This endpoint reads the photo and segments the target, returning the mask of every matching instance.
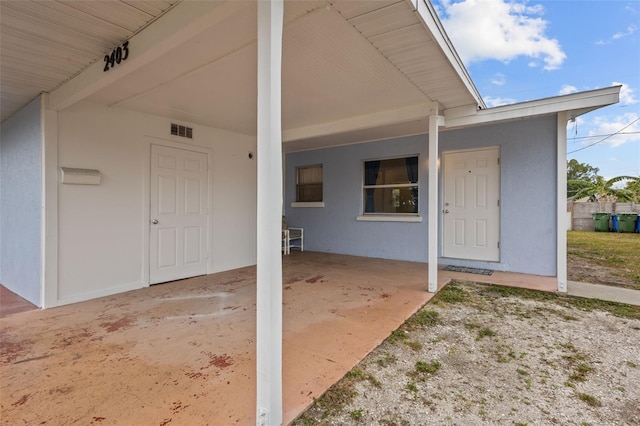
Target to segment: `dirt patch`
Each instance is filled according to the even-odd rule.
[[[593,232],[582,232],[570,231],[567,235],[567,270],[569,280],[627,288],[640,290],[640,261],[638,261],[638,253],[640,253],[640,235],[636,234],[603,233]]]
[[[628,275],[622,274],[619,267],[615,268],[596,264],[591,260],[578,255],[569,253],[567,259],[567,271],[569,280],[574,281],[585,282],[595,284],[600,284],[633,289],[640,290],[640,284],[637,280],[632,278]]]
[[[640,425],[640,307],[570,298],[565,296],[467,283],[452,283],[368,356],[310,408],[295,425],[404,425],[427,424],[459,425],[484,424],[519,425],[548,424],[595,425]]]

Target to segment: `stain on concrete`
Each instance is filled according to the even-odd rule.
[[[20,399],[13,403],[12,404],[13,407],[16,407],[24,405],[27,401],[30,396],[30,394],[24,394]]]
[[[309,278],[304,281],[307,283],[315,283],[325,277],[323,276],[325,275],[316,275],[316,276]]]
[[[50,390],[49,393],[50,394],[52,395],[57,393],[65,395],[70,393],[72,392],[74,388],[71,386],[65,386],[61,387],[58,387]]]
[[[23,340],[13,341],[8,335],[4,333],[0,333],[0,356],[4,362],[9,363],[13,363],[17,359],[22,357],[24,353],[28,351],[34,342],[31,340]]]
[[[241,307],[239,306],[227,306],[222,309],[224,310],[235,310]]]
[[[130,328],[135,321],[133,317],[126,316],[111,322],[105,322],[98,324],[104,328],[106,332],[111,333],[123,329]]]
[[[226,353],[222,355],[218,355],[211,352],[205,351],[200,352],[210,358],[207,366],[200,369],[204,369],[209,367],[214,366],[220,369],[223,369],[233,365],[233,359],[229,356]]]
[[[283,277],[283,284],[288,285],[301,281],[304,278],[297,276],[291,276],[289,277]]]
[[[84,340],[90,339],[94,335],[86,328],[82,328],[78,330],[68,330],[64,332],[58,333],[56,335],[57,340],[53,346],[51,346],[51,349],[63,349],[75,344],[82,342]]]
[[[14,362],[14,364],[18,364],[27,362],[45,359],[50,357],[53,355],[45,355],[41,356],[29,358]]]

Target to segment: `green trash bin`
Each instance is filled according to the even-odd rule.
[[[627,212],[625,213],[617,213],[619,222],[618,232],[625,233],[633,233],[635,229],[636,221],[638,217],[637,213],[633,212]]]
[[[598,213],[594,213],[593,215],[595,231],[598,232],[609,232],[610,228],[609,227],[609,223],[611,214],[606,212],[600,212]]]

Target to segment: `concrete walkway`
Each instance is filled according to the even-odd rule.
[[[568,290],[567,294],[571,296],[581,297],[628,304],[638,306],[640,306],[640,291],[636,290],[610,286],[572,281],[568,281]]]

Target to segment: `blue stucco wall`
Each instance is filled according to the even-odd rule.
[[[40,96],[1,124],[0,143],[0,282],[6,287],[36,305],[41,306],[41,229],[42,165]]]
[[[428,135],[409,137],[323,149],[290,153],[286,157],[285,194],[285,211],[289,225],[305,227],[305,249],[309,250],[362,256],[425,262],[427,258]],[[495,146],[499,146],[501,151],[501,260],[497,262],[483,262],[454,259],[441,259],[441,263],[552,276],[556,275],[556,196],[556,117],[552,116],[458,130],[440,132],[440,152]],[[423,222],[364,222],[355,220],[362,212],[362,161],[388,157],[406,156],[419,154],[419,213]],[[323,163],[325,208],[295,208],[290,206],[295,199],[295,167]]]

